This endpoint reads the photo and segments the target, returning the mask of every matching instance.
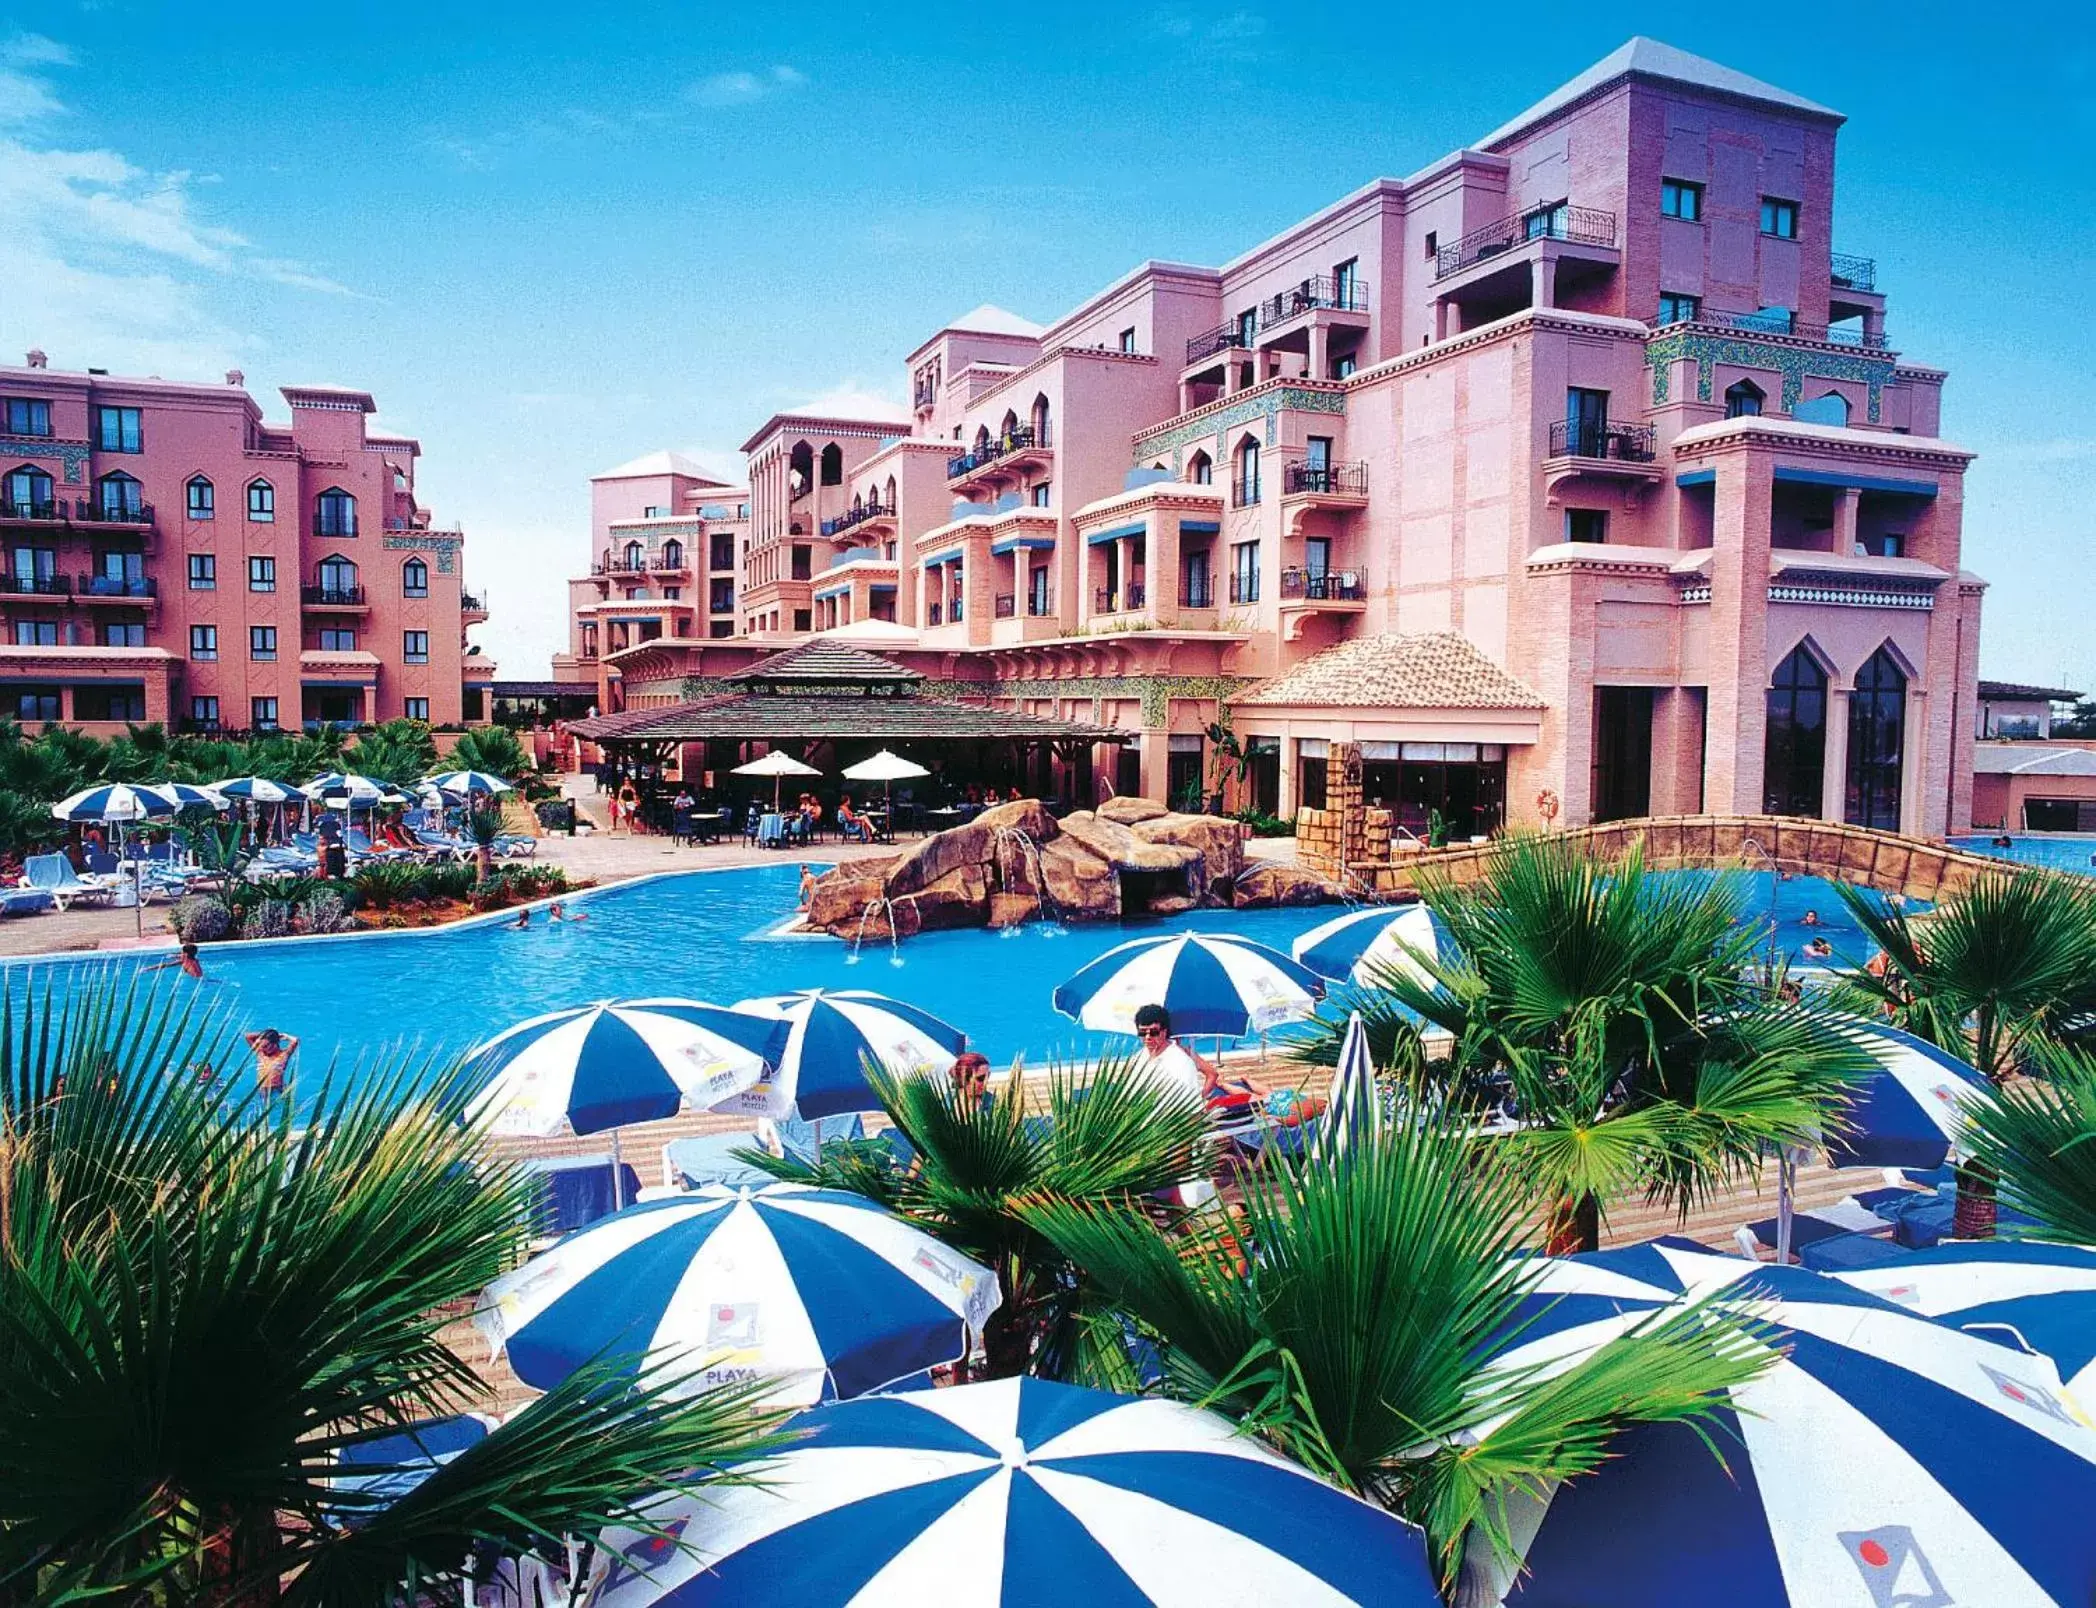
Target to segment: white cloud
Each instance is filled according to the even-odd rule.
[[[747,104],[800,87],[808,81],[804,73],[790,65],[780,64],[763,71],[738,70],[715,74],[692,85],[686,90],[687,98],[701,105],[719,107]]]
[[[1219,62],[1249,62],[1259,57],[1268,28],[1264,15],[1243,8],[1219,16],[1174,4],[1152,12],[1148,20],[1151,35],[1169,41],[1196,57]]]
[[[887,422],[906,425],[910,417],[909,407],[899,396],[866,387],[855,380],[847,380],[812,397],[794,402],[778,411]]]
[[[71,54],[62,44],[38,34],[16,34],[0,42],[0,124],[25,122],[62,113],[65,108],[35,69],[72,64]]]

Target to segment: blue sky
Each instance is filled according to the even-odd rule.
[[[564,635],[562,578],[585,557],[588,474],[666,444],[737,474],[733,448],[771,411],[819,397],[903,395],[902,355],[945,320],[985,300],[1045,321],[1146,257],[1218,262],[1378,174],[1402,175],[1494,126],[1640,31],[1842,109],[1836,249],[1876,256],[1895,343],[1908,360],[1949,368],[1945,434],[1984,454],[1968,480],[1966,564],[1989,579],[1984,673],[2096,688],[2087,563],[2096,549],[2096,325],[2087,274],[2096,257],[2096,55],[2069,7],[1762,6],[1749,30],[1731,8],[1418,7],[1309,3],[741,8],[399,6],[323,24],[319,8],[85,2],[0,11],[0,352],[42,344],[55,364],[208,379],[237,366],[273,414],[279,384],[327,380],[372,389],[386,424],[421,438],[423,499],[468,531],[468,572],[495,612],[478,634],[510,676],[537,676]]]

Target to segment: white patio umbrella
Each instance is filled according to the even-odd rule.
[[[781,778],[788,776],[821,776],[820,770],[804,764],[781,751],[773,750],[757,760],[734,768],[733,774],[771,777],[775,782],[774,803],[774,814],[778,813]]]
[[[165,798],[179,809],[197,807],[220,811],[228,808],[228,799],[214,788],[178,781],[142,784],[141,790],[151,792]]]
[[[120,834],[124,825],[148,819],[164,819],[176,814],[178,806],[164,795],[147,788],[118,783],[102,783],[79,792],[51,806],[55,819],[80,824],[92,823],[116,826]],[[137,863],[133,861],[134,904],[138,934],[143,937],[143,912],[142,875]]]
[[[930,775],[928,769],[884,748],[872,756],[844,769],[841,775],[851,780],[869,782],[879,781],[883,786],[884,804],[892,814],[891,786],[894,781],[921,778]]]

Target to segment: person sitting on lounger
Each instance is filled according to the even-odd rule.
[[[1170,1014],[1161,1004],[1148,1004],[1135,1011],[1134,1023],[1140,1046],[1134,1062],[1136,1069],[1197,1097],[1204,1096],[1205,1090],[1217,1081],[1220,1073],[1210,1061],[1176,1042],[1172,1035]]]

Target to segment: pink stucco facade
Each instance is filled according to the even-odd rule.
[[[986,699],[1120,724],[1140,737],[1118,780],[1159,798],[1213,782],[1212,722],[1260,757],[1236,791],[1283,815],[1314,798],[1331,741],[1363,742],[1395,804],[1462,815],[1457,829],[1698,810],[1797,813],[1940,835],[1970,822],[1981,583],[1960,568],[1964,452],[1939,434],[1943,372],[1912,361],[1890,337],[1874,262],[1834,252],[1836,112],[1640,39],[1506,125],[1408,179],[1378,179],[1220,267],[1148,262],[1045,328],[985,307],[908,353],[909,417],[872,425],[782,416],[750,439],[753,523],[740,639],[710,647],[669,639],[604,668],[607,701],[673,698],[778,639],[878,618],[910,627],[881,644]],[[1384,635],[1454,634],[1533,691],[1533,708],[1482,707],[1461,682],[1292,703],[1259,691],[1338,642]],[[836,441],[838,475],[795,479],[792,451]],[[875,571],[895,585],[893,613],[859,583]],[[880,494],[878,523],[834,521]]]
[[[234,373],[218,386],[51,370],[36,352],[25,367],[0,367],[0,536],[7,554],[0,585],[0,712],[27,722],[57,721],[106,734],[145,720],[196,731],[233,731],[414,717],[445,726],[483,718],[494,663],[468,644],[466,628],[486,618],[485,600],[466,591],[462,533],[436,525],[415,497],[416,441],[370,432],[371,396],[335,387],[286,387],[289,424],[269,424]]]

